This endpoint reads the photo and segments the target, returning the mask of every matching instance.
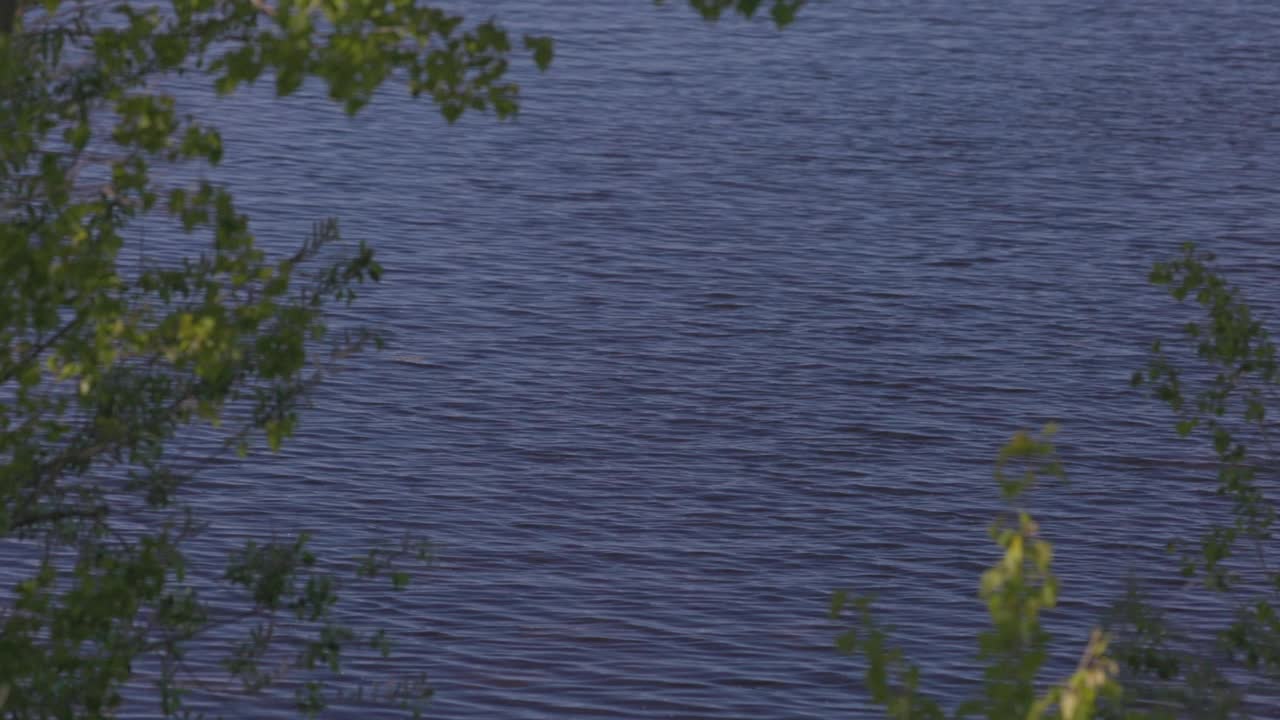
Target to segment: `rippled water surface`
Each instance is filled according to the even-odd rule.
[[[413,531],[439,543],[440,560],[403,596],[357,595],[354,609],[377,614],[401,634],[403,655],[418,658],[438,691],[432,713],[441,718],[829,718],[870,712],[853,682],[859,666],[834,655],[825,602],[836,585],[876,592],[932,685],[956,698],[973,674],[971,636],[983,623],[976,576],[993,555],[984,531],[995,502],[990,459],[1011,430],[1060,419],[1072,485],[1043,493],[1043,524],[1060,543],[1067,655],[1134,565],[1158,557],[1166,536],[1203,519],[1203,499],[1184,482],[1206,455],[1170,440],[1166,412],[1126,385],[1151,339],[1180,323],[1175,304],[1144,284],[1148,266],[1191,239],[1215,250],[1273,319],[1280,203],[1280,5],[1270,0],[828,2],[811,8],[785,33],[762,23],[703,24],[681,6],[515,0],[477,4],[469,12],[558,37],[558,58],[547,76],[518,70],[527,100],[515,123],[473,115],[448,128],[431,107],[390,92],[354,121],[312,96],[276,102],[265,87],[218,105],[227,138],[227,168],[264,241],[284,249],[318,216],[340,215],[346,236],[371,240],[389,272],[350,314],[389,333],[391,349],[363,357],[319,394],[298,439],[280,457],[214,472],[205,491],[226,537],[310,528],[324,547],[358,547]],[[1098,562],[1119,549],[1129,561]]]

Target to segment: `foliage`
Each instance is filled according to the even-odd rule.
[[[1155,341],[1147,369],[1134,375],[1134,384],[1146,386],[1174,412],[1179,436],[1203,438],[1216,457],[1215,493],[1223,502],[1205,509],[1226,512],[1193,545],[1176,538],[1169,548],[1181,556],[1181,575],[1210,596],[1208,600],[1229,609],[1213,639],[1176,630],[1169,611],[1159,609],[1157,599],[1135,587],[1116,609],[1114,625],[1122,637],[1118,650],[1127,676],[1125,701],[1113,711],[1115,716],[1141,709],[1156,717],[1249,717],[1249,696],[1265,688],[1274,693],[1274,679],[1280,669],[1280,618],[1276,618],[1280,576],[1268,560],[1276,514],[1274,504],[1264,493],[1264,478],[1275,475],[1276,457],[1269,435],[1268,406],[1275,402],[1280,373],[1274,343],[1241,294],[1214,265],[1214,257],[1187,244],[1178,258],[1155,266],[1149,278],[1180,302],[1194,300],[1206,319],[1186,323],[1182,334],[1200,365],[1179,364],[1166,352],[1165,342]]]
[[[1009,510],[991,526],[990,535],[1004,553],[1001,559],[981,576],[980,597],[986,602],[993,627],[980,636],[978,656],[985,663],[983,695],[957,705],[954,717],[980,715],[994,720],[1056,718],[1087,720],[1094,716],[1100,695],[1114,696],[1119,690],[1114,680],[1118,667],[1107,654],[1108,637],[1096,630],[1088,641],[1075,674],[1041,695],[1036,687],[1039,673],[1048,656],[1049,635],[1040,624],[1040,613],[1057,605],[1058,583],[1051,570],[1052,548],[1021,501],[1043,475],[1061,477],[1063,472],[1050,439],[1056,428],[1048,426],[1039,437],[1018,432],[1000,451],[994,474]],[[862,596],[853,603],[858,612],[858,624],[837,637],[837,647],[846,654],[861,650],[867,663],[866,684],[874,701],[886,708],[888,716],[897,720],[932,720],[947,717],[939,702],[921,692],[919,668],[906,661],[899,649],[887,646],[887,632],[877,625],[870,611],[871,599]],[[831,616],[839,617],[850,596],[840,590],[833,596]]]
[[[736,12],[748,17],[753,16],[765,4],[764,0],[689,0],[689,4],[707,20],[716,21],[727,11]],[[807,0],[772,0],[770,6],[770,16],[778,27],[783,27],[794,21],[801,8],[805,5]],[[663,4],[668,0],[655,0],[659,4]]]
[[[957,716],[980,712],[990,718],[1099,717],[1120,719],[1241,718],[1274,702],[1280,662],[1279,571],[1271,569],[1268,556],[1276,514],[1263,480],[1274,476],[1276,459],[1269,436],[1268,406],[1276,401],[1280,374],[1274,343],[1241,294],[1213,265],[1214,257],[1187,244],[1179,258],[1156,265],[1149,278],[1179,301],[1194,300],[1206,318],[1185,324],[1182,334],[1201,365],[1189,367],[1172,359],[1162,342],[1154,342],[1148,367],[1132,379],[1174,410],[1178,435],[1205,438],[1216,456],[1215,492],[1225,516],[1192,542],[1175,538],[1168,547],[1180,556],[1180,577],[1197,585],[1177,588],[1177,597],[1155,597],[1135,581],[1106,618],[1105,632],[1095,630],[1075,675],[1036,700],[1036,676],[1048,653],[1048,639],[1038,622],[1040,612],[1054,606],[1058,587],[1050,571],[1050,548],[1027,513],[1018,509],[1016,522],[996,523],[992,534],[1005,552],[1003,560],[983,576],[981,593],[991,613],[994,629],[982,635],[980,657],[986,661],[984,696],[958,707]],[[886,633],[875,625],[866,598],[857,601],[860,624],[838,637],[837,646],[846,653],[861,649],[868,664],[866,683],[873,700],[885,706],[892,718],[943,718],[939,704],[919,691],[919,670],[903,660],[901,652],[886,645]],[[1013,504],[1042,474],[1061,475],[1049,441],[1020,434],[1000,453],[996,474],[1004,499]],[[1183,606],[1196,587],[1225,612],[1215,632],[1191,632],[1179,628],[1175,612],[1160,605]],[[1008,474],[1006,465],[1014,459],[1032,463],[1022,474]],[[837,615],[848,595],[838,591],[832,610]],[[1263,457],[1250,450],[1261,446]]]
[[[333,685],[344,652],[363,644],[386,653],[385,635],[344,626],[334,608],[342,583],[332,563],[321,562],[303,538],[251,543],[231,558],[224,575],[211,577],[189,557],[205,526],[188,490],[200,470],[224,448],[247,453],[261,435],[274,450],[294,432],[302,399],[330,364],[377,341],[369,332],[330,333],[324,308],[354,300],[361,282],[377,280],[382,271],[365,245],[340,252],[336,221],[320,221],[293,255],[272,259],[261,249],[230,191],[211,182],[177,182],[162,166],[219,164],[225,148],[210,118],[188,115],[166,88],[179,77],[223,95],[265,79],[285,98],[311,80],[348,113],[358,113],[387,82],[401,82],[412,96],[427,95],[451,123],[471,109],[509,118],[518,111],[519,88],[506,77],[518,40],[494,19],[470,24],[454,12],[410,0],[174,0],[165,3],[0,0],[0,457],[0,539],[14,582],[0,607],[0,715],[12,718],[109,717],[123,711],[126,689],[144,665],[165,716],[179,716],[196,680],[186,670],[189,653],[220,653],[234,687],[250,692],[291,681],[301,711],[315,713],[342,688]],[[164,224],[198,255],[167,263],[134,262],[124,250],[144,215]],[[423,552],[408,542],[399,548],[376,550],[357,565],[359,578],[387,577],[398,589],[409,577],[395,563]],[[750,17],[764,6],[759,0],[691,2],[708,19],[730,10]],[[550,38],[524,34],[521,49],[542,70],[554,60]],[[412,706],[429,692],[413,679],[390,694]],[[791,20],[800,2],[777,0],[770,7],[778,25]],[[209,449],[196,455],[174,452],[178,437]]]

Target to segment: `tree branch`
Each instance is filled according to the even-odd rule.
[[[13,522],[13,529],[20,530],[47,523],[52,523],[68,519],[100,519],[108,515],[108,509],[105,505],[91,508],[64,508],[34,513],[17,517]]]

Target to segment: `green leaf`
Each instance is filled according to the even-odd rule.
[[[857,643],[857,630],[852,628],[838,635],[835,641],[835,646],[841,653],[850,654],[856,649]]]
[[[525,47],[533,52],[533,56],[535,63],[539,70],[546,71],[550,66],[552,62],[554,53],[554,46],[552,38],[544,36],[540,36],[524,35],[524,41]]]
[[[830,604],[829,615],[833,620],[839,617],[848,599],[848,592],[845,590],[837,590],[832,593]]]

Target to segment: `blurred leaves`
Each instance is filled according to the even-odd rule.
[[[331,335],[325,309],[355,300],[360,285],[382,275],[369,247],[344,245],[335,220],[317,223],[290,256],[269,258],[230,191],[213,183],[172,180],[191,174],[156,171],[177,164],[218,165],[225,150],[213,116],[194,117],[166,90],[174,76],[200,77],[222,94],[267,77],[282,97],[316,81],[343,110],[357,113],[387,81],[403,81],[412,95],[426,94],[451,122],[468,110],[515,114],[518,88],[504,79],[512,49],[506,30],[492,20],[469,25],[460,16],[409,1],[174,0],[164,5],[47,2],[42,10],[12,4],[11,31],[0,35],[0,327],[0,532],[36,561],[35,569],[14,587],[13,602],[0,617],[0,680],[6,717],[108,717],[122,711],[120,689],[144,655],[160,663],[158,707],[167,716],[182,716],[190,676],[182,659],[194,637],[244,630],[223,664],[247,693],[296,677],[300,712],[317,713],[342,690],[311,674],[312,669],[338,673],[343,651],[366,634],[336,621],[333,611],[342,583],[319,568],[306,540],[251,542],[231,558],[220,597],[237,588],[242,605],[233,609],[205,597],[211,577],[194,584],[187,554],[204,529],[185,491],[223,447],[246,455],[258,442],[277,450],[294,433],[306,395],[332,364],[378,340],[365,329]],[[157,215],[192,252],[175,263],[140,262],[122,252],[147,215]],[[403,589],[411,579],[408,548],[377,549],[377,570]],[[191,428],[214,441],[209,455],[174,453],[174,439]],[[412,705],[430,694],[424,682],[398,685],[387,699]],[[550,65],[551,40],[529,36],[525,46],[540,69]],[[379,635],[378,652],[390,652],[386,635]]]
[[[708,21],[717,21],[727,12],[733,12],[748,18],[754,17],[763,8],[767,7],[770,18],[780,29],[793,22],[807,0],[689,0],[689,5]],[[664,4],[670,0],[655,0],[656,4]]]
[[[978,657],[984,664],[983,694],[958,704],[954,717],[980,715],[993,720],[1055,718],[1087,720],[1095,715],[1100,698],[1117,696],[1117,664],[1107,653],[1108,635],[1097,629],[1090,638],[1074,674],[1043,692],[1039,672],[1048,658],[1049,636],[1040,623],[1041,614],[1057,605],[1058,582],[1052,571],[1052,546],[1039,535],[1039,528],[1021,502],[1042,473],[1061,478],[1062,472],[1051,438],[1058,428],[1050,424],[1038,436],[1019,431],[998,453],[995,475],[1009,512],[991,525],[990,535],[1003,552],[1001,559],[981,576],[979,596],[986,602],[992,626],[978,637]],[[865,684],[874,702],[885,707],[888,717],[898,720],[929,720],[947,717],[939,704],[920,690],[920,668],[906,661],[901,650],[888,645],[888,631],[877,624],[871,612],[871,600],[863,596],[851,601],[847,591],[837,591],[832,597],[830,615],[836,619],[852,601],[859,623],[836,637],[837,649],[847,654],[861,650],[866,663]]]
[[[1187,243],[1178,258],[1154,265],[1149,281],[1166,289],[1174,300],[1197,307],[1200,317],[1183,325],[1181,341],[1154,341],[1147,367],[1134,375],[1133,385],[1145,387],[1173,412],[1176,435],[1201,440],[1216,459],[1214,494],[1223,502],[1206,504],[1205,513],[1217,519],[1197,538],[1175,538],[1168,545],[1181,556],[1181,576],[1198,580],[1199,591],[1215,596],[1214,604],[1231,609],[1217,619],[1218,627],[1209,635],[1175,630],[1175,614],[1158,609],[1161,603],[1185,604],[1185,598],[1156,597],[1135,587],[1117,606],[1112,622],[1120,642],[1117,646],[1127,676],[1124,700],[1114,709],[1114,718],[1144,710],[1154,717],[1228,718],[1252,716],[1250,695],[1270,696],[1280,664],[1280,625],[1275,614],[1280,574],[1270,568],[1276,507],[1264,490],[1277,471],[1277,458],[1270,437],[1267,407],[1275,402],[1280,375],[1274,342],[1243,296],[1216,267],[1214,256]]]
[[[351,651],[391,652],[386,634],[345,626],[335,609],[345,582],[382,579],[402,591],[414,576],[408,561],[429,560],[427,547],[413,541],[348,560],[355,578],[326,570],[306,537],[249,542],[231,557],[223,576],[196,578],[208,564],[189,559],[205,528],[187,490],[226,451],[245,456],[258,446],[278,450],[295,433],[308,392],[342,359],[380,341],[367,328],[332,332],[326,309],[355,301],[361,286],[382,276],[369,246],[344,243],[333,219],[300,230],[297,252],[276,258],[264,251],[231,191],[213,182],[184,180],[222,162],[226,149],[213,112],[196,115],[168,90],[181,80],[226,95],[263,80],[283,99],[314,85],[347,114],[361,113],[389,84],[428,98],[450,124],[472,111],[510,118],[519,111],[520,88],[507,77],[512,63],[528,60],[540,71],[552,67],[556,49],[548,36],[513,33],[495,19],[471,21],[447,8],[410,0],[168,0],[158,3],[0,0],[0,455],[0,537],[29,562],[0,615],[0,713],[7,717],[111,717],[123,712],[121,689],[142,660],[159,666],[156,699],[165,717],[187,716],[186,697],[210,679],[193,677],[186,659],[195,639],[234,637],[222,665],[243,693],[292,683],[299,713],[315,715],[335,700],[382,700],[416,714],[431,692],[421,674],[386,684],[382,691],[344,688],[341,661]],[[123,249],[136,241],[141,219],[164,226],[189,255],[161,263]],[[789,22],[801,3],[778,1],[770,11],[779,26]],[[183,453],[176,439],[207,439],[213,450]],[[719,4],[751,16],[761,3]],[[694,1],[692,6],[712,18],[718,4]]]
[[[1178,258],[1155,265],[1149,280],[1181,303],[1195,304],[1201,316],[1182,327],[1182,342],[1155,341],[1147,367],[1132,379],[1173,411],[1176,436],[1200,439],[1217,460],[1213,487],[1220,504],[1206,504],[1205,511],[1220,518],[1197,538],[1174,538],[1168,546],[1181,554],[1180,577],[1200,580],[1195,587],[1163,584],[1173,595],[1154,595],[1135,580],[1091,638],[1073,676],[1037,697],[1037,673],[1049,656],[1049,638],[1039,625],[1040,614],[1057,604],[1058,584],[1051,572],[1052,550],[1021,501],[1042,476],[1064,477],[1051,442],[1053,425],[1037,436],[1019,432],[997,455],[995,477],[1010,511],[992,526],[992,537],[1003,550],[1003,559],[983,575],[980,594],[988,603],[993,628],[981,635],[979,657],[986,662],[984,694],[958,707],[956,715],[981,714],[990,718],[1035,717],[1139,719],[1264,717],[1273,702],[1280,665],[1280,617],[1276,610],[1280,581],[1268,558],[1274,539],[1275,508],[1265,492],[1278,467],[1267,421],[1280,379],[1274,342],[1242,295],[1214,265],[1214,257],[1187,244]],[[863,650],[870,668],[866,683],[873,699],[887,707],[890,717],[938,717],[935,704],[920,698],[917,669],[888,647],[861,599],[855,602],[862,624],[838,636],[841,651]],[[1208,593],[1221,612],[1214,628],[1205,633],[1203,617],[1194,618],[1194,632],[1179,627],[1177,613],[1161,608],[1162,603],[1183,610],[1197,593]],[[851,603],[846,592],[832,598],[833,618]],[[1185,359],[1176,359],[1171,348],[1180,347]]]

